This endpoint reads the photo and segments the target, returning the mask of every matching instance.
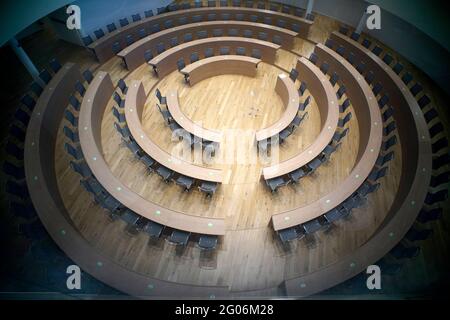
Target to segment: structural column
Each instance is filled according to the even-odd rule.
[[[363,30],[366,24],[367,18],[367,13],[365,10],[364,12],[355,31],[355,33],[360,34]]]
[[[305,17],[309,14],[311,14],[313,9],[314,1],[315,0],[308,0],[307,5]]]
[[[39,77],[39,73],[37,69],[27,54],[24,50],[20,45],[16,38],[9,39],[9,43],[14,52],[30,74],[34,80],[42,84],[42,80]]]

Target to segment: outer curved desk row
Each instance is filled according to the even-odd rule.
[[[391,104],[395,107],[397,128],[402,144],[402,174],[396,196],[385,221],[371,238],[367,242],[340,261],[312,274],[284,281],[287,295],[302,296],[307,296],[333,286],[360,273],[369,265],[379,260],[401,240],[414,222],[421,208],[427,193],[432,171],[432,148],[428,128],[421,110],[417,102],[398,76],[378,57],[358,43],[346,37],[333,33],[331,38],[347,50],[351,50],[357,59],[366,63],[366,70],[372,70],[375,75],[375,80],[380,82],[389,95]]]
[[[143,129],[141,119],[147,97],[142,82],[134,80],[130,83],[125,101],[125,115],[127,124],[134,139],[139,146],[152,158],[160,164],[180,174],[191,177],[198,180],[220,183],[223,181],[223,175],[221,170],[200,167],[174,157],[170,154],[163,150],[151,140]],[[207,132],[220,142],[221,134],[213,135],[213,132]],[[172,99],[170,102],[174,104]]]
[[[189,84],[192,86],[201,81],[208,78],[220,75],[229,74],[238,74],[251,77],[255,77],[257,72],[257,67],[261,60],[256,58],[237,55],[223,55],[219,56],[214,56],[197,61],[188,65],[180,71],[185,77]]]
[[[178,37],[180,44],[183,35],[188,33],[192,34],[193,39],[199,39],[195,32],[202,31],[207,31],[207,37],[213,37],[213,30],[220,29],[223,31],[223,35],[228,35],[230,30],[235,29],[237,34],[232,36],[244,36],[244,30],[249,30],[253,32],[251,38],[257,38],[260,32],[266,33],[268,41],[272,41],[274,36],[279,36],[281,40],[280,44],[288,49],[292,47],[294,38],[299,34],[295,32],[287,29],[274,26],[258,23],[242,21],[210,21],[206,22],[194,23],[179,26],[158,32],[139,40],[120,51],[117,55],[122,58],[128,70],[132,71],[139,66],[145,63],[144,54],[146,50],[151,50],[153,55],[157,55],[156,45],[164,42],[165,48],[171,47],[170,40],[174,37]]]
[[[173,71],[177,69],[177,62],[179,59],[190,60],[190,56],[193,52],[197,52],[200,57],[204,57],[204,51],[208,48],[212,48],[215,55],[220,55],[219,49],[222,47],[229,47],[231,53],[236,52],[236,48],[241,47],[245,49],[246,55],[250,55],[252,49],[257,49],[261,51],[261,60],[265,61],[269,63],[274,63],[275,59],[276,53],[280,46],[269,42],[260,40],[240,37],[216,37],[210,38],[196,40],[178,45],[165,51],[148,62],[152,66],[159,77],[163,77]]]
[[[225,232],[224,219],[198,217],[171,210],[160,206],[143,198],[131,190],[113,175],[104,158],[101,141],[101,128],[100,124],[105,110],[109,100],[113,93],[114,89],[111,79],[108,73],[104,72],[98,72],[85,93],[80,110],[79,119],[79,134],[81,147],[84,157],[92,172],[101,185],[117,200],[123,205],[138,214],[148,219],[173,228],[186,231],[203,234],[223,235]],[[136,95],[132,106],[135,108],[137,102],[145,102],[145,97],[139,97],[143,100],[138,101]],[[133,94],[134,88],[129,86],[130,93]],[[130,102],[126,101],[126,107],[130,108]],[[134,128],[130,126],[130,131]]]
[[[257,17],[257,22],[264,22],[264,17],[272,18],[272,23],[276,19],[285,21],[287,28],[294,30],[296,25],[300,28],[299,35],[303,38],[307,37],[312,22],[303,18],[283,13],[260,9],[248,8],[239,8],[199,8],[175,11],[158,15],[153,17],[146,18],[118,29],[97,40],[88,46],[95,54],[100,63],[103,63],[115,55],[112,51],[112,46],[115,42],[119,42],[121,47],[126,47],[126,35],[132,35],[134,39],[140,39],[138,31],[143,28],[148,30],[156,24],[162,25],[167,20],[172,19],[175,25],[180,25],[179,19],[185,16],[187,22],[195,22],[206,21],[209,14],[216,14],[216,20],[223,20],[222,15],[230,15],[230,20],[238,20],[251,21],[252,14]],[[193,16],[200,16],[199,21],[194,21]],[[242,20],[238,15],[242,15]],[[167,29],[163,27],[159,29]]]
[[[279,134],[283,130],[289,126],[289,125],[294,119],[298,112],[299,100],[299,95],[294,82],[285,74],[278,74],[277,81],[275,87],[275,92],[279,95],[282,100],[284,105],[286,105],[286,109],[279,120],[270,126],[260,130],[256,132],[256,139],[257,143]]]
[[[335,208],[346,200],[359,188],[369,175],[374,166],[379,154],[381,147],[383,135],[383,125],[380,111],[375,97],[371,89],[354,67],[336,53],[323,45],[320,44],[316,46],[316,52],[322,61],[327,61],[330,65],[330,70],[337,72],[343,84],[347,89],[347,95],[352,103],[359,125],[359,145],[357,158],[355,164],[347,178],[340,184],[338,188],[314,202],[300,208],[281,213],[276,214],[272,216],[272,222],[275,230],[279,230],[301,224],[314,219]],[[337,104],[334,108],[338,109]],[[325,78],[328,83],[330,82]]]
[[[285,175],[305,165],[310,162],[320,154],[331,141],[336,130],[339,118],[339,109],[337,97],[332,85],[324,74],[317,67],[304,57],[297,61],[296,69],[299,73],[302,81],[308,84],[308,89],[315,100],[319,110],[321,121],[321,130],[319,135],[311,145],[299,154],[287,160],[269,167],[263,168],[263,176],[266,180]],[[298,102],[296,107],[298,108]]]
[[[37,102],[29,123],[25,143],[25,168],[27,185],[31,199],[41,221],[52,238],[63,251],[85,271],[101,281],[131,295],[138,297],[184,297],[188,296],[208,298],[215,296],[219,297],[229,295],[229,288],[225,286],[196,286],[177,283],[147,277],[118,264],[106,257],[82,236],[73,224],[60,196],[55,173],[54,160],[56,139],[63,116],[76,82],[83,79],[78,65],[67,63],[62,67],[45,88]]]
[[[170,92],[166,95],[167,103],[167,107],[174,121],[189,133],[205,141],[209,141],[218,144],[222,141],[222,133],[218,131],[206,129],[201,126],[190,119],[183,113],[180,107],[178,97],[178,92],[175,90]],[[220,180],[216,182],[221,182]]]

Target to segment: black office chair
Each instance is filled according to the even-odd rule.
[[[16,144],[10,141],[8,141],[5,146],[5,150],[7,153],[9,155],[20,161],[22,161],[24,158],[24,150],[16,145]]]
[[[73,171],[77,173],[84,178],[87,178],[92,176],[92,173],[86,162],[82,161],[78,162],[70,161],[70,164],[69,164]]]
[[[352,118],[352,113],[351,112],[347,113],[344,117],[345,118],[340,118],[338,121],[338,126],[339,128],[343,128],[347,122],[348,123]]]
[[[418,101],[418,103],[421,109],[425,108],[431,101],[429,97],[427,95],[423,95]]]
[[[418,215],[416,220],[421,223],[425,224],[429,222],[439,220],[442,218],[443,214],[443,209],[441,208],[435,208],[428,210],[422,208]]]
[[[301,83],[298,91],[300,96],[304,96],[303,95],[307,88],[307,86],[306,82],[301,81]]]
[[[103,30],[101,28],[96,30],[95,29],[94,33],[97,39],[98,39],[102,38],[105,34]]]
[[[145,51],[144,54],[144,58],[147,63],[153,59],[153,55],[150,49],[149,49]]]
[[[172,244],[184,246],[187,245],[190,236],[190,232],[187,232],[179,230],[173,230],[169,239],[168,238],[169,243],[173,243]]]
[[[123,18],[119,20],[119,23],[121,27],[124,27],[128,25],[129,23],[128,19],[127,18]]]
[[[299,72],[294,68],[292,68],[289,75],[290,79],[295,82],[299,74]]]
[[[144,228],[143,231],[147,233],[150,237],[154,238],[158,238],[161,236],[162,232],[164,229],[164,225],[157,223],[153,221],[149,220],[147,224]]]
[[[337,73],[335,72],[333,72],[332,76],[331,74],[330,80],[329,80],[333,87],[334,86],[335,86],[339,79],[339,77]]]
[[[303,112],[304,111],[305,111],[308,106],[309,105],[311,100],[311,96],[308,96],[304,101],[304,102],[299,104],[299,106],[298,110]]]
[[[203,250],[213,250],[216,248],[218,240],[218,237],[215,235],[201,235],[199,239],[198,244],[199,248]]]
[[[141,17],[139,13],[135,14],[132,14],[132,18],[133,22],[136,22],[141,20]]]
[[[213,182],[203,181],[198,188],[199,188],[199,191],[206,193],[207,197],[212,197],[212,195],[216,192],[217,188],[217,183]]]
[[[372,171],[369,175],[367,179],[373,182],[375,182],[385,176],[387,172],[388,168],[387,166],[385,167],[380,168],[382,169],[374,168]]]
[[[379,155],[378,159],[377,157],[376,165],[380,167],[385,166],[383,165],[390,161],[394,158],[394,153],[395,152],[391,151],[387,153],[383,155],[384,154]]]
[[[113,114],[119,123],[125,123],[126,121],[126,119],[125,114],[121,113],[114,105],[112,108],[112,110]]]
[[[6,160],[3,164],[3,169],[4,173],[12,177],[17,180],[21,180],[25,179],[25,171],[23,166],[20,167]]]
[[[85,87],[83,85],[80,81],[77,81],[75,85],[75,89],[79,94],[82,98],[83,97],[86,91]]]
[[[64,126],[63,131],[66,137],[70,139],[72,143],[77,143],[79,142],[79,138],[78,133],[74,132],[69,128],[66,126]]]
[[[418,256],[420,252],[420,247],[414,247],[416,246],[408,247],[407,247],[401,243],[400,243],[394,247],[390,252],[391,255],[397,259],[409,259],[414,258]]]
[[[388,150],[397,143],[397,137],[398,136],[394,135],[384,142],[383,141],[382,148],[385,152],[386,151]]]
[[[64,112],[65,118],[70,122],[73,127],[77,127],[78,125],[78,118],[68,109],[67,108]]]
[[[190,56],[190,63],[195,63],[193,62],[199,61],[200,58],[198,53],[197,52],[193,52]]]
[[[448,191],[449,190],[445,189],[432,193],[434,192],[429,192],[426,197],[425,202],[425,204],[430,205],[432,205],[438,202],[440,202],[445,201],[448,197]]]
[[[53,58],[52,60],[51,58],[49,65],[50,63],[50,67],[55,74],[59,71],[62,67],[59,61],[55,58]]]
[[[310,54],[309,61],[315,65],[317,63],[318,59],[318,58],[317,54],[313,52],[313,53]]]
[[[371,85],[375,77],[375,76],[372,70],[369,70],[366,75],[365,78],[366,82],[370,85]]]
[[[342,104],[342,105],[339,106],[339,109],[340,113],[344,113],[350,105],[350,101],[347,97]]]
[[[39,78],[44,81],[45,84],[48,84],[50,81],[52,77],[49,71],[45,69],[43,70],[39,73]]]
[[[116,23],[110,23],[112,24],[108,24],[107,27],[108,32],[110,33],[116,30],[117,30],[117,28],[115,24]]]
[[[166,167],[162,165],[161,165],[156,169],[156,173],[162,178],[164,182],[168,183],[173,175],[174,173],[173,171]]]
[[[298,168],[300,169],[294,170],[295,171],[289,173],[288,176],[292,183],[298,183],[299,182],[301,178],[305,177],[307,174],[302,168]]]
[[[173,179],[174,183],[182,187],[183,187],[184,191],[185,191],[189,192],[194,183],[194,179],[191,178],[180,174],[176,179]]]
[[[429,129],[430,137],[433,138],[437,135],[444,131],[444,127],[442,123],[440,122],[439,122],[435,124]]]
[[[83,41],[84,46],[88,46],[93,43],[93,41],[91,37],[91,36],[88,35],[82,38],[82,43]]]
[[[150,8],[150,10],[144,11],[144,14],[146,18],[149,18],[153,16],[153,12]]]
[[[336,93],[338,99],[341,99],[343,95],[346,91],[346,89],[345,85],[341,85]]]
[[[349,128],[347,128],[342,131],[336,131],[334,135],[333,136],[332,140],[337,144],[338,143],[342,140],[342,138],[346,136],[349,130]]]
[[[432,144],[432,152],[434,153],[438,153],[443,149],[448,147],[448,141],[446,137],[442,137],[437,141]]]

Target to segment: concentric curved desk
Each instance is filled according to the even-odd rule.
[[[402,174],[396,196],[385,221],[371,238],[363,245],[336,263],[314,273],[285,281],[285,288],[288,295],[295,296],[307,296],[337,284],[358,274],[368,266],[379,260],[401,240],[414,222],[421,209],[428,191],[432,170],[432,153],[431,142],[427,125],[421,110],[417,102],[399,77],[377,56],[358,43],[337,33],[333,33],[331,38],[348,50],[350,49],[354,52],[357,60],[366,62],[366,69],[374,72],[376,81],[380,81],[390,98],[390,102],[394,107],[398,133],[402,142]]]
[[[134,139],[141,148],[145,152],[156,161],[161,164],[177,173],[202,181],[207,181],[219,183],[223,182],[223,171],[216,169],[204,168],[176,158],[162,149],[151,140],[143,129],[141,119],[147,97],[143,85],[141,81],[133,80],[129,86],[125,101],[125,115],[127,124]],[[210,131],[204,130],[203,133],[210,138],[209,133],[220,143],[221,136],[218,132],[217,135]],[[189,121],[185,120],[184,124]]]
[[[171,210],[158,205],[141,197],[126,186],[117,178],[113,175],[104,158],[101,141],[101,121],[105,110],[114,90],[112,82],[108,73],[99,71],[89,86],[86,92],[81,105],[79,117],[79,134],[81,147],[84,157],[92,172],[101,185],[117,200],[123,205],[138,214],[148,219],[167,226],[177,229],[202,234],[225,235],[225,226],[224,219],[198,217]],[[163,161],[156,156],[156,161],[162,161],[164,165],[168,161]],[[130,129],[136,136],[136,132],[131,125]],[[130,92],[133,92],[133,88],[129,88]],[[129,107],[129,102],[125,105]]]
[[[181,110],[179,103],[177,90],[168,92],[166,96],[167,102],[167,107],[174,121],[189,133],[205,141],[216,142],[214,143],[220,144],[222,140],[222,133],[218,131],[211,130],[204,128],[187,117]],[[221,182],[220,180],[216,182]]]
[[[301,80],[308,84],[308,89],[315,100],[319,110],[321,121],[321,130],[318,136],[312,144],[302,152],[287,160],[271,166],[263,168],[263,176],[266,180],[285,175],[307,164],[319,155],[331,141],[336,130],[339,118],[339,110],[337,97],[333,87],[324,74],[313,64],[308,60],[302,57],[297,62],[296,70],[300,73]],[[267,134],[262,137],[270,136]],[[298,102],[296,107],[298,110]]]
[[[237,74],[251,77],[255,77],[257,72],[257,67],[261,60],[256,58],[238,55],[223,55],[221,56],[215,56],[203,59],[190,64],[183,68],[180,72],[185,75],[188,82],[192,86],[201,81],[208,78],[220,75],[229,74]]]
[[[182,10],[166,13],[144,19],[120,28],[110,33],[95,41],[88,46],[95,54],[100,63],[103,63],[115,55],[112,51],[112,45],[116,42],[120,43],[121,48],[126,47],[126,35],[132,35],[134,39],[140,39],[138,31],[144,27],[148,33],[153,25],[158,24],[164,29],[163,22],[169,19],[173,19],[174,25],[179,25],[178,19],[185,16],[189,22],[195,22],[192,17],[200,15],[201,17],[200,21],[206,21],[208,14],[216,14],[218,21],[221,14],[230,14],[230,20],[240,20],[235,16],[242,13],[244,21],[250,21],[250,15],[256,15],[259,22],[263,22],[264,17],[269,17],[273,21],[276,19],[286,21],[288,28],[292,29],[293,24],[300,26],[299,36],[305,39],[309,33],[309,29],[313,22],[296,16],[273,11],[253,8],[234,7],[214,8],[198,8]]]
[[[190,56],[193,52],[197,52],[200,57],[204,57],[204,52],[206,48],[212,48],[214,52],[214,55],[220,55],[219,50],[222,47],[230,47],[230,54],[234,54],[236,52],[236,48],[241,47],[245,48],[246,52],[246,55],[250,55],[252,49],[259,49],[261,52],[261,60],[272,64],[275,60],[276,52],[281,46],[268,42],[255,39],[239,37],[216,37],[210,38],[200,39],[181,44],[165,51],[148,62],[156,71],[159,77],[163,77],[173,71],[177,69],[177,61],[183,58],[186,62],[190,60]]]
[[[170,47],[170,42],[171,38],[176,37],[181,44],[183,41],[182,35],[188,33],[192,34],[193,39],[198,39],[196,31],[207,31],[207,37],[213,37],[213,29],[221,29],[226,36],[230,30],[235,29],[238,33],[236,36],[244,37],[244,30],[249,30],[253,32],[252,38],[256,38],[259,32],[263,32],[267,34],[268,39],[270,42],[275,35],[281,37],[281,46],[287,49],[292,47],[294,39],[299,33],[286,29],[261,23],[248,22],[244,21],[209,21],[183,25],[161,31],[148,36],[135,42],[118,53],[117,56],[123,59],[124,63],[129,71],[132,71],[145,62],[144,56],[145,50],[151,50],[154,56],[157,56],[156,45],[163,42],[166,48]]]
[[[383,125],[379,108],[376,99],[369,86],[353,66],[334,52],[321,44],[315,46],[321,62],[326,60],[330,65],[330,70],[337,72],[343,84],[347,89],[347,95],[351,101],[359,123],[359,134],[360,140],[357,158],[351,172],[345,180],[332,192],[322,197],[318,200],[305,206],[292,210],[276,214],[272,216],[272,222],[275,230],[279,230],[298,225],[314,219],[335,208],[351,196],[362,184],[369,175],[374,166],[380,151],[383,137]],[[337,103],[330,105],[338,109]],[[304,74],[305,70],[299,70],[300,74]],[[329,82],[326,77],[324,83]],[[315,98],[317,96],[312,92]],[[323,80],[323,76],[319,78]]]

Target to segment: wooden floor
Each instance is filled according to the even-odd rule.
[[[276,122],[285,108],[274,90],[277,74],[291,70],[300,55],[308,56],[313,49],[313,43],[297,38],[292,51],[279,50],[275,66],[260,63],[256,78],[234,75],[223,75],[204,80],[192,87],[186,85],[181,74],[175,71],[163,79],[156,78],[145,64],[130,74],[122,67],[119,59],[114,58],[98,68],[110,73],[114,82],[123,76],[127,82],[133,79],[142,80],[148,96],[144,112],[143,125],[150,138],[170,153],[178,144],[171,140],[171,131],[164,123],[156,107],[155,88],[159,88],[163,94],[169,90],[178,89],[181,107],[184,113],[207,128],[220,130],[226,133],[226,138],[212,166],[226,171],[225,180],[211,200],[197,191],[186,193],[172,183],[166,184],[155,174],[148,174],[145,169],[120,142],[120,137],[113,127],[112,100],[105,112],[102,123],[102,141],[105,158],[112,171],[122,182],[145,198],[166,207],[194,215],[226,218],[227,233],[220,241],[218,249],[213,254],[205,254],[195,247],[193,240],[182,252],[165,241],[151,242],[146,234],[131,237],[124,231],[125,223],[121,221],[111,222],[103,210],[96,205],[78,183],[79,178],[68,166],[70,160],[63,150],[64,136],[61,128],[69,123],[62,121],[56,149],[56,164],[60,190],[73,222],[88,241],[103,253],[131,270],[161,279],[199,285],[229,285],[232,291],[247,291],[275,287],[284,280],[323,268],[349,253],[367,240],[382,222],[391,204],[397,188],[401,169],[400,144],[395,149],[396,158],[389,165],[389,173],[383,180],[381,190],[370,196],[367,204],[354,212],[351,220],[339,222],[330,234],[317,233],[315,248],[308,248],[302,240],[286,247],[282,247],[269,223],[272,214],[306,205],[337,188],[353,167],[358,147],[358,122],[356,116],[348,123],[350,131],[329,163],[321,168],[313,175],[302,180],[300,184],[281,188],[277,194],[271,194],[260,178],[261,169],[264,165],[252,145],[254,131]],[[308,110],[308,116],[297,131],[280,147],[279,162],[290,158],[311,144],[320,131],[320,117],[314,99]],[[323,27],[311,30],[314,41],[324,41]],[[324,22],[324,26],[334,26],[334,24]],[[267,294],[278,294],[275,289]]]

